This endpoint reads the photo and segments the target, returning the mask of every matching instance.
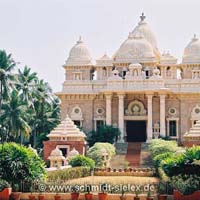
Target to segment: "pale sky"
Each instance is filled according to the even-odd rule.
[[[49,83],[55,92],[60,91],[64,78],[64,70],[62,66],[67,58],[70,50],[77,40],[80,34],[88,46],[94,61],[106,52],[109,56],[113,55],[120,45],[127,37],[129,32],[133,30],[137,24],[142,11],[147,16],[146,20],[155,34],[157,38],[158,47],[161,52],[165,50],[170,50],[170,52],[181,60],[184,48],[189,42],[195,33],[200,36],[200,0],[0,0],[0,17],[1,21],[0,32],[0,48],[12,54],[15,60],[21,63],[21,66],[27,65],[39,74],[40,78],[44,78]]]

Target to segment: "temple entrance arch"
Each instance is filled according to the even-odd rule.
[[[124,119],[126,122],[126,141],[129,142],[146,142],[147,138],[147,112],[144,106],[143,102],[142,102],[138,100],[134,100],[128,104],[126,111],[125,109],[125,114]]]

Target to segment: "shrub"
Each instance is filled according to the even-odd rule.
[[[173,188],[178,190],[185,195],[191,194],[196,191],[200,189],[200,184],[199,186],[200,181],[200,177],[196,176],[188,175],[181,176],[183,175],[179,175],[177,176],[173,176],[171,179],[171,183],[173,187]]]
[[[196,175],[200,176],[200,165],[194,161],[199,160],[200,147],[195,147],[189,148],[183,153],[179,154],[173,154],[173,156],[170,156],[163,159],[160,164],[168,176],[173,176],[181,174],[192,175]]]
[[[187,149],[185,153],[185,157],[187,161],[188,159],[188,162],[193,162],[195,160],[200,160],[200,146],[194,146],[192,147]]]
[[[21,145],[14,143],[5,143],[1,145],[0,146],[0,175],[1,173],[3,179],[7,181],[11,184],[13,185],[18,183],[21,181],[31,182],[37,179],[41,179],[44,178],[45,174],[45,164],[38,155],[37,155],[31,150],[22,145]]]
[[[80,178],[89,176],[91,175],[91,171],[89,167],[74,167],[72,168],[65,169],[61,170],[53,171],[47,173],[47,181],[50,182],[56,182],[63,181],[61,182],[66,181],[72,179]]]
[[[120,135],[120,131],[119,129],[112,126],[105,125],[100,127],[99,127],[97,131],[92,131],[88,133],[87,137],[87,141],[90,147],[94,145],[95,143],[100,142],[105,143],[109,143],[113,144],[118,138]]]
[[[97,167],[101,167],[103,166],[102,153],[102,149],[105,149],[107,151],[108,155],[108,159],[109,159],[114,155],[116,154],[114,145],[113,145],[109,143],[95,143],[95,145],[90,148],[89,149],[87,152],[87,156],[94,160],[95,162],[95,166]]]
[[[167,152],[165,153],[159,154],[154,157],[153,159],[155,167],[158,168],[160,165],[161,161],[163,161],[165,159],[173,156],[173,153],[171,152]]]
[[[93,160],[90,158],[82,155],[78,155],[73,157],[69,160],[69,165],[71,165],[73,167],[82,167],[80,166],[88,167],[92,169],[94,168],[95,164],[94,160]]]
[[[10,186],[10,185],[6,180],[0,179],[0,191],[1,191],[5,188],[9,188]]]
[[[172,152],[173,153],[181,149],[177,144],[176,141],[168,141],[160,139],[153,139],[150,144],[149,148],[153,158],[158,155],[161,154],[169,152]]]

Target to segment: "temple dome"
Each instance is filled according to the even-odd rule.
[[[186,47],[184,51],[183,59],[182,62],[185,63],[191,64],[196,63],[200,63],[200,42],[199,38],[195,37],[197,36],[195,34],[194,36],[190,42]]]
[[[154,53],[157,59],[161,58],[160,57],[160,53],[157,47],[157,42],[156,37],[154,33],[151,29],[148,24],[145,20],[146,16],[145,18],[144,13],[142,13],[142,15],[140,17],[141,20],[140,21],[137,26],[136,26],[132,32],[133,35],[137,35],[139,34],[141,35],[152,45]]]
[[[133,63],[139,63],[144,61],[150,62],[154,61],[155,56],[154,54],[152,45],[140,34],[136,35],[137,34],[133,35],[132,33],[130,33],[128,39],[123,42],[119,49],[114,56],[114,60],[117,61],[125,61]]]
[[[70,51],[69,56],[66,62],[67,67],[68,66],[85,65],[92,65],[92,59],[88,48],[81,38],[81,36],[75,45],[74,45]]]
[[[143,16],[140,16],[141,19],[137,26],[135,27],[133,31],[132,30],[133,35],[136,35],[141,34],[154,48],[157,48],[157,43],[155,35],[152,31],[149,26],[145,21],[146,16],[145,18],[144,14],[141,15]]]
[[[51,153],[50,155],[53,156],[59,156],[57,157],[61,156],[59,157],[63,156],[62,152],[57,146]]]
[[[79,153],[74,147],[68,154],[68,158],[71,157],[79,155]]]

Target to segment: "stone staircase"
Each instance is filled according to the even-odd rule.
[[[128,143],[126,142],[121,143],[117,142],[116,144],[115,142],[116,153],[122,155],[127,153]]]
[[[141,146],[142,144],[139,142],[130,142],[132,143],[128,143],[128,147],[126,157],[126,159],[129,163],[131,167],[140,167],[140,162]]]

